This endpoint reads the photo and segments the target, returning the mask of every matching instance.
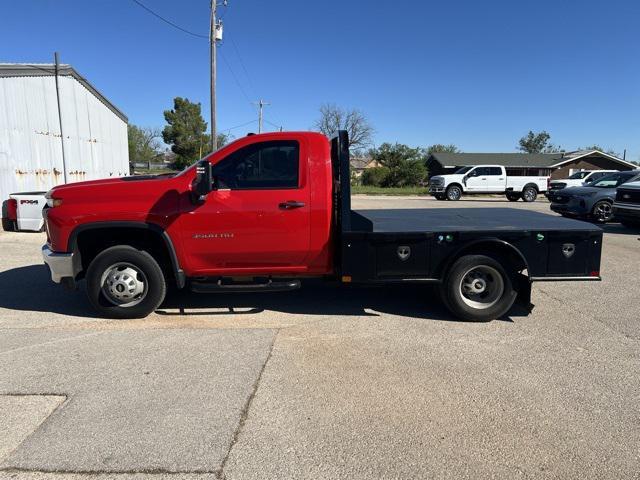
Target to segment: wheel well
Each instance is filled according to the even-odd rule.
[[[526,188],[530,187],[534,188],[536,191],[537,192],[539,193],[539,189],[537,185],[538,184],[532,183],[528,183],[530,184],[526,184],[523,188],[523,192]]]
[[[487,240],[479,241],[463,247],[454,254],[442,268],[439,273],[439,277],[443,277],[456,260],[465,255],[484,255],[493,258],[504,265],[505,269],[509,266],[513,267],[511,273],[521,273],[525,270],[527,270],[526,276],[529,277],[528,266],[526,260],[520,252],[509,243],[497,239],[495,240]]]
[[[176,280],[168,246],[159,232],[149,229],[130,227],[99,227],[80,231],[75,239],[75,246],[80,254],[82,265],[81,278],[93,260],[99,253],[110,247],[118,245],[128,245],[147,252],[152,255],[158,263],[168,280]]]
[[[464,189],[461,184],[457,183],[450,183],[446,188],[446,190],[454,186],[458,187],[462,190],[460,191],[464,191]]]

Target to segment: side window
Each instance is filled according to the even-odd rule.
[[[489,171],[488,175],[497,176],[501,175],[502,173],[502,169],[498,167],[489,167]]]
[[[295,141],[269,141],[246,146],[231,154],[213,166],[213,175],[216,188],[221,189],[243,190],[260,189],[293,189],[298,187],[299,169],[299,144]]]
[[[485,176],[490,175],[490,168],[488,167],[480,167],[476,169],[478,177],[479,176]]]

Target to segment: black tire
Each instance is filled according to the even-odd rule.
[[[516,202],[521,198],[519,194],[517,193],[506,193],[506,197],[509,201],[514,202]]]
[[[162,270],[155,259],[148,253],[126,245],[121,245],[106,249],[95,257],[89,266],[86,276],[87,294],[90,302],[101,315],[108,318],[125,319],[144,318],[157,309],[164,299],[166,292],[166,283]],[[143,291],[128,302],[119,303],[107,292],[112,291],[117,295],[117,288],[122,287],[121,294],[127,295],[126,276],[123,280],[117,277],[119,268],[123,273],[136,272],[135,280],[131,274],[128,279],[137,286],[143,285]],[[111,288],[107,286],[109,278],[117,278]]]
[[[606,200],[600,200],[593,205],[591,212],[591,216],[596,223],[604,224],[612,220],[614,216],[613,212],[612,203]]]
[[[15,221],[11,220],[8,218],[2,218],[2,224],[3,230],[9,232],[13,232],[17,230],[16,223]]]
[[[435,195],[436,200],[437,200],[441,201],[446,200],[446,196],[443,194],[437,194],[439,195]]]
[[[528,186],[523,189],[521,197],[523,201],[528,203],[533,202],[537,199],[538,193],[537,189],[532,186]]]
[[[447,200],[456,201],[460,199],[462,195],[462,190],[460,186],[456,185],[452,185],[447,188],[446,193],[446,198]]]
[[[517,294],[513,287],[512,281],[502,264],[495,259],[484,255],[467,255],[458,259],[449,270],[441,286],[441,296],[447,308],[458,318],[468,321],[489,321],[500,317],[509,311],[515,301]],[[468,287],[477,288],[478,292],[470,292],[464,285]],[[480,291],[484,286],[485,290]]]

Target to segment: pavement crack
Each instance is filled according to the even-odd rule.
[[[221,463],[220,469],[217,474],[219,479],[224,480],[226,479],[224,470],[233,448],[237,442],[247,420],[252,402],[255,397],[261,381],[263,374],[272,355],[273,349],[278,335],[281,329],[277,329],[269,348],[269,350],[265,360],[255,381],[250,394],[241,412],[238,425],[235,431],[227,451]]]

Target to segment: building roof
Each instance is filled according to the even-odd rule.
[[[435,160],[444,167],[468,166],[481,165],[498,165],[508,167],[543,168],[556,168],[566,163],[578,160],[580,158],[595,154],[602,156],[628,167],[637,168],[637,166],[613,155],[596,150],[580,150],[582,151],[534,154],[520,153],[454,153],[438,152],[431,154],[429,160]]]
[[[32,64],[10,63],[0,63],[0,78],[7,77],[53,76],[55,75],[55,64]],[[58,70],[59,75],[72,77],[78,81],[116,115],[125,122],[128,122],[128,117],[103,95],[87,80],[82,76],[69,64],[60,64]]]
[[[562,153],[544,154],[504,153],[455,153],[437,152],[432,154],[430,158],[434,159],[445,167],[484,165],[498,165],[507,167],[527,167],[550,168],[560,161]]]

